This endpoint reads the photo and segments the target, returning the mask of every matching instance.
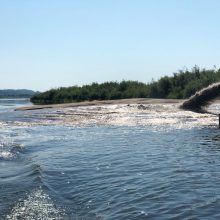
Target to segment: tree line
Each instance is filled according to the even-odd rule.
[[[197,65],[190,70],[181,70],[175,73],[171,76],[165,76],[161,78],[157,81],[152,80],[150,83],[144,83],[136,81],[109,82],[99,84],[97,83],[93,83],[89,85],[79,86],[66,87],[62,87],[44,92],[33,96],[30,100],[35,104],[47,104],[64,103],[85,101],[100,100],[127,99],[125,98],[165,98],[182,99],[187,98],[194,94],[198,90],[220,80],[220,69],[212,68],[214,69],[200,69]]]

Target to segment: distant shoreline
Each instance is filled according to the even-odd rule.
[[[76,107],[85,106],[104,105],[124,104],[130,105],[128,104],[180,104],[185,100],[181,99],[163,99],[143,98],[134,98],[132,99],[127,99],[107,100],[100,100],[88,101],[69,103],[59,104],[39,105],[27,106],[16,108],[15,111],[38,110],[37,109],[57,108],[63,108]]]
[[[0,98],[0,100],[30,100],[30,98]]]

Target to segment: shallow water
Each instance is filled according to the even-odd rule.
[[[187,117],[180,119],[192,126],[179,127],[172,123],[168,126],[158,122],[159,117],[156,113],[154,117],[149,112],[128,110],[124,107],[118,110],[123,113],[124,117],[129,117],[137,123],[131,123],[120,125],[103,119],[103,123],[96,123],[95,116],[91,119],[91,124],[63,123],[57,118],[51,120],[51,124],[42,122],[46,115],[51,116],[66,113],[74,110],[49,110],[30,112],[14,112],[10,110],[0,113],[2,124],[0,131],[0,205],[1,219],[125,219],[220,219],[220,132],[209,118],[205,117],[207,123],[195,123]],[[158,123],[139,123],[142,117],[148,117]],[[75,112],[85,113],[89,109],[76,109]],[[111,107],[111,111],[116,112],[118,107]],[[167,117],[166,112],[162,114],[165,121]],[[98,111],[95,106],[90,111]],[[196,119],[201,116],[191,114]],[[97,113],[100,120],[104,118]]]

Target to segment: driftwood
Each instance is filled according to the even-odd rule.
[[[215,83],[197,92],[187,100],[181,104],[180,108],[187,110],[190,110],[195,112],[199,112],[201,113],[206,111],[202,108],[209,105],[219,96],[220,96],[220,83]]]

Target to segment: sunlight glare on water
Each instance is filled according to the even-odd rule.
[[[105,106],[75,109],[51,110],[17,113],[8,113],[2,123],[6,123],[0,130],[1,143],[0,148],[0,212],[3,219],[102,219],[125,219],[218,219],[220,204],[220,134],[217,128],[216,116],[207,114],[202,115],[195,113],[179,111],[166,106],[153,110],[153,106],[140,107],[139,106]],[[47,123],[41,118],[47,118]]]

